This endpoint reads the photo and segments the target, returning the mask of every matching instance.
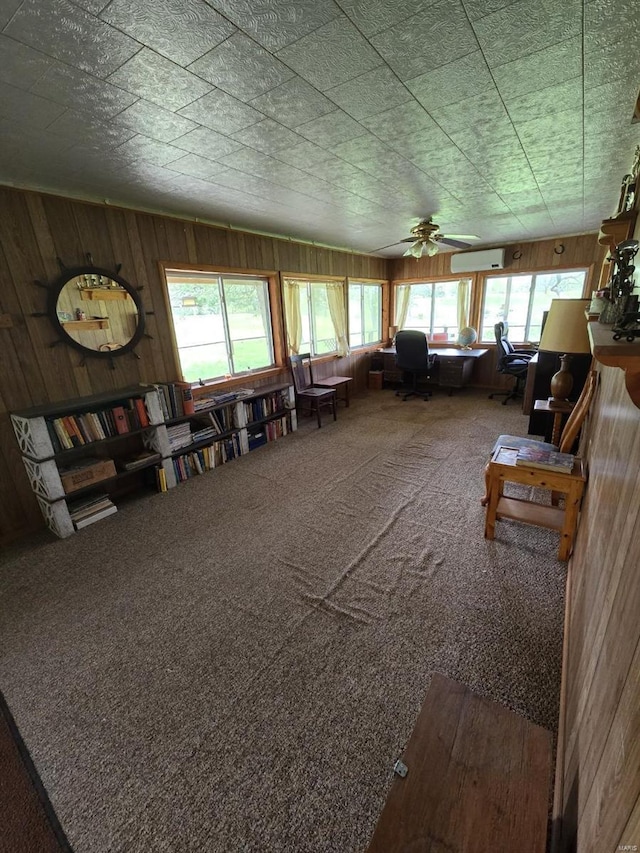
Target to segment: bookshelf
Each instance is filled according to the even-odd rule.
[[[49,530],[64,539],[76,531],[117,511],[118,506],[112,499],[146,488],[163,491],[232,460],[297,429],[294,389],[288,384],[274,385],[243,393],[231,392],[185,404],[181,385],[171,383],[135,387],[114,392],[69,400],[12,413],[11,419],[29,481]]]

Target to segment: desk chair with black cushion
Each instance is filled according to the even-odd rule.
[[[510,390],[490,393],[489,399],[499,396],[506,396],[502,403],[504,406],[509,400],[522,397],[526,380],[529,362],[536,351],[529,349],[516,350],[508,339],[508,326],[506,322],[499,322],[494,325],[494,330],[497,348],[497,361],[496,368],[499,373],[515,377],[515,382]]]
[[[403,371],[405,383],[407,376],[410,380],[411,384],[396,392],[396,396],[402,396],[403,402],[412,396],[419,396],[426,400],[431,396],[431,392],[418,390],[418,378],[429,378],[429,377],[437,356],[429,354],[426,335],[422,331],[412,330],[402,330],[397,332],[395,337],[396,355],[396,366]]]
[[[305,353],[291,356],[290,361],[295,391],[296,402],[308,406],[310,415],[315,411],[317,418],[318,428],[321,428],[321,406],[331,406],[334,422],[337,418],[336,403],[336,390],[332,388],[315,387],[311,381],[311,353]]]

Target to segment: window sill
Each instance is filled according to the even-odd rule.
[[[288,372],[288,367],[282,366],[276,366],[267,369],[225,379],[207,381],[202,384],[196,382],[190,383],[194,396],[197,397],[201,393],[208,393],[214,390],[220,389],[220,390],[238,387],[251,387],[252,382],[261,382],[264,380],[272,379],[280,375]]]

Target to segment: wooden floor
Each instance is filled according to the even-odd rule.
[[[552,743],[551,734],[501,705],[478,696],[467,688],[436,673],[402,759],[409,769],[405,778],[396,775],[367,853],[517,853],[544,853],[546,847]]]

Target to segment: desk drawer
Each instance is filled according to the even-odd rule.
[[[473,369],[473,360],[459,357],[453,358],[439,358],[439,384],[444,386],[461,387],[469,382]]]

